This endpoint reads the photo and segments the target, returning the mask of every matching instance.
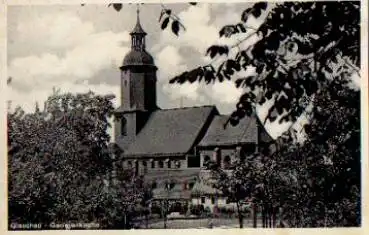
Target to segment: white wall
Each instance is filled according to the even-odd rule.
[[[201,197],[193,197],[191,201],[192,204],[195,205],[201,205],[201,204],[205,207],[203,208],[209,207],[212,213],[215,206],[222,207],[232,208],[236,209],[236,204],[234,203],[228,203],[226,202],[226,198],[220,197],[219,198],[215,197],[215,200],[213,205],[211,202],[211,197],[205,197],[205,203],[201,203]]]

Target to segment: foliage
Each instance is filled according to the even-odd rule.
[[[31,222],[38,223],[42,222],[47,226],[49,222],[61,223],[66,222],[97,222],[104,227],[116,227],[129,206],[137,200],[143,198],[144,187],[136,181],[130,172],[121,172],[115,183],[111,184],[111,175],[114,165],[108,151],[109,136],[106,131],[109,125],[108,120],[114,109],[111,102],[112,96],[98,96],[91,92],[83,94],[62,94],[56,92],[46,100],[43,111],[37,105],[34,113],[26,113],[20,108],[8,112],[8,162],[9,222],[27,223]]]
[[[163,4],[161,4],[162,8],[162,11],[160,12],[159,21],[161,24],[161,29],[163,30],[167,29],[168,26],[171,21],[171,30],[174,35],[179,36],[179,32],[182,28],[182,30],[186,30],[185,26],[181,23],[181,21],[179,17],[173,13],[171,9],[167,7]],[[120,12],[123,7],[123,3],[112,3],[108,4],[108,7],[113,7],[115,11]],[[197,2],[189,2],[187,3],[193,6],[197,5]],[[142,5],[145,3],[138,3],[137,5],[141,4]],[[86,4],[80,4],[83,6]],[[131,4],[133,3],[128,3]]]
[[[196,215],[199,216],[203,214],[205,209],[203,205],[202,204],[196,205],[192,205],[191,203],[190,207],[190,211],[192,215]]]
[[[208,166],[212,171],[213,185],[222,191],[223,195],[227,196],[231,200],[238,203],[250,200],[261,208],[267,216],[276,218],[278,210],[283,209],[279,217],[292,227],[360,226],[360,92],[344,86],[337,88],[338,81],[334,81],[314,98],[313,112],[310,123],[306,127],[307,140],[303,143],[292,143],[288,133],[281,137],[279,150],[272,155],[267,156],[260,153],[246,157],[244,162],[237,162],[233,164],[231,174],[224,171],[213,163]]]
[[[333,83],[329,88],[317,96],[314,102],[314,112],[312,121],[306,129],[308,138],[304,145],[294,150],[286,146],[276,155],[276,178],[280,179],[280,175],[283,171],[286,175],[287,166],[282,164],[288,164],[288,171],[295,171],[294,175],[288,178],[288,182],[294,182],[295,192],[287,194],[286,187],[280,188],[277,197],[284,199],[280,202],[284,210],[284,215],[290,218],[294,217],[298,220],[289,220],[291,226],[360,226],[360,124],[360,92],[351,90],[345,87],[339,89],[331,88],[337,84]]]
[[[236,86],[244,88],[245,92],[241,97],[231,118],[233,124],[237,124],[239,119],[251,114],[255,106],[262,105],[268,100],[272,101],[272,105],[265,120],[275,121],[278,116],[281,122],[295,121],[305,110],[310,101],[329,76],[355,71],[360,64],[360,1],[355,2],[288,2],[272,5],[262,2],[256,3],[242,13],[241,22],[234,25],[226,25],[219,32],[219,37],[231,37],[238,38],[239,42],[234,45],[213,45],[208,48],[207,54],[216,60],[221,59],[223,54],[228,57],[217,66],[212,63],[183,73],[171,79],[170,83],[178,83],[204,81],[208,83],[216,81],[233,80]],[[255,73],[244,78],[234,79],[234,75],[240,71],[250,69],[251,67],[255,69]],[[249,23],[251,18],[263,20],[262,24],[257,28],[251,27]],[[257,42],[251,45],[247,43],[250,38],[258,38]],[[231,50],[237,50],[234,57],[229,56]]]
[[[171,80],[172,84],[205,80],[207,82],[229,80],[239,71],[254,67],[256,73],[241,79],[233,80],[236,86],[244,88],[244,92],[230,120],[231,124],[237,125],[239,119],[254,112],[255,108],[269,100],[272,105],[265,120],[295,123],[304,112],[310,121],[303,129],[306,139],[303,143],[295,142],[293,135],[297,132],[291,129],[278,139],[278,149],[273,155],[266,155],[262,152],[245,157],[245,162],[236,162],[232,167],[231,173],[223,171],[214,162],[207,165],[212,171],[212,183],[217,188],[240,208],[243,202],[251,200],[262,212],[263,226],[275,226],[277,216],[291,227],[352,226],[360,226],[360,92],[348,87],[353,73],[359,73],[360,58],[360,2],[287,2],[276,4],[269,9],[265,3],[258,3],[243,12],[240,23],[225,26],[219,31],[220,37],[233,37],[246,34],[245,39],[236,45],[211,45],[207,52],[212,58],[218,59],[221,54],[227,57],[217,69],[211,64],[187,71]],[[264,22],[256,29],[249,28],[247,23],[250,17],[258,18],[266,15]],[[241,44],[253,36],[259,36],[259,41],[240,50]],[[232,49],[238,49],[235,59],[229,56]],[[243,217],[239,217],[241,228]]]

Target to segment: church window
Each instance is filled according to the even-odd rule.
[[[226,155],[224,158],[223,164],[225,169],[228,169],[230,166],[231,160],[229,155]]]
[[[126,118],[122,117],[121,122],[121,135],[126,136],[127,134],[127,122]]]
[[[148,162],[144,161],[142,163],[144,169],[144,173],[147,173],[148,169],[147,167],[147,163]]]
[[[159,163],[159,168],[163,168],[164,166],[164,164],[162,160],[159,160],[158,165]]]
[[[214,160],[217,164],[218,165],[220,166],[221,164],[221,153],[219,149],[217,148],[216,148],[213,153]]]
[[[168,160],[167,163],[167,167],[170,168],[171,168],[171,160]]]
[[[138,175],[139,173],[139,165],[138,161],[135,161],[135,174]]]
[[[205,165],[210,162],[210,157],[207,155],[204,156],[203,166],[207,166]]]

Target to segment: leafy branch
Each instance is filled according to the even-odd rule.
[[[165,30],[170,22],[171,19],[172,21],[172,23],[171,28],[173,33],[178,36],[178,34],[181,26],[184,31],[186,30],[185,26],[181,23],[180,18],[172,12],[172,10],[168,8],[163,4],[161,3],[162,10],[159,17],[159,22],[161,22],[161,29],[164,30]]]

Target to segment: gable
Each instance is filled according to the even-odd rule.
[[[256,143],[261,136],[260,141],[271,141],[272,139],[265,129],[261,124],[256,116],[256,115],[247,116],[240,120],[239,124],[233,126],[228,122],[229,116],[227,115],[217,115],[213,120],[207,132],[204,137],[198,145],[202,147],[217,146],[223,146],[236,145],[250,143]]]

